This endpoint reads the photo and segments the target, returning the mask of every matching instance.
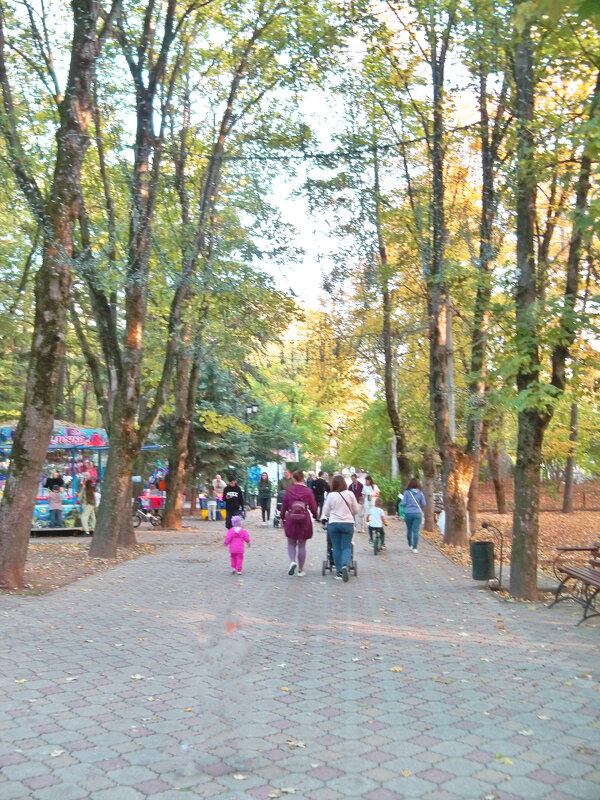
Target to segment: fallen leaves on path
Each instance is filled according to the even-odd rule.
[[[119,564],[156,551],[156,545],[141,544],[130,550],[120,549],[115,559],[90,558],[89,554],[90,540],[86,538],[67,538],[57,537],[30,541],[28,549],[27,560],[24,577],[25,588],[17,591],[0,589],[0,593],[10,592],[14,594],[42,594],[69,584],[81,578],[108,570]]]
[[[540,512],[539,520],[538,561],[540,569],[550,574],[552,565],[557,555],[557,547],[572,547],[591,546],[600,536],[600,511],[577,511],[571,514],[564,514],[557,512]],[[512,514],[503,515],[491,513],[481,513],[478,518],[480,524],[485,521],[499,528],[503,534],[503,563],[510,564],[512,529]],[[422,535],[456,563],[466,566],[471,566],[470,550],[468,546],[463,548],[444,544],[440,530],[436,528],[435,532],[423,531]],[[474,534],[476,538],[494,540],[486,530],[479,530]],[[499,556],[499,543],[495,541],[495,557],[497,563]]]

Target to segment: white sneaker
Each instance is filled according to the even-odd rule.
[[[233,568],[231,574],[236,574],[237,571],[234,569]]]
[[[299,570],[297,574],[299,578],[300,577],[304,577],[305,576],[305,572],[303,570]]]
[[[297,563],[294,561],[292,561],[289,566],[288,571],[288,575],[290,575],[290,576],[294,574],[297,568]]]
[[[238,576],[239,575],[242,575],[242,571],[237,571]]]
[[[418,549],[417,548],[413,548],[413,553],[418,553]]]

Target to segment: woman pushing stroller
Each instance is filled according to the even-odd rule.
[[[348,582],[352,558],[352,541],[354,530],[354,521],[359,509],[355,495],[347,489],[345,478],[341,475],[336,475],[333,479],[330,492],[327,497],[323,509],[323,516],[328,518],[327,532],[332,544],[333,558],[336,570],[336,579]]]

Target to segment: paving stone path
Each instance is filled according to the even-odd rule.
[[[200,523],[193,532],[142,534],[143,539],[162,543],[156,552],[42,597],[0,596],[0,799],[71,800],[162,800],[297,797],[307,800],[413,800],[600,800],[599,620],[575,627],[580,610],[565,603],[549,611],[538,604],[507,604],[472,580],[468,569],[457,566],[424,541],[417,556],[408,550],[398,522],[388,536],[389,550],[375,557],[359,535],[356,546],[359,575],[345,584],[320,575],[325,536],[319,529],[310,543],[306,578],[289,577],[282,531],[259,527],[255,513],[249,524],[252,540],[241,577],[230,573],[222,523]]]

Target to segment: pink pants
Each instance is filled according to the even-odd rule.
[[[299,569],[303,571],[306,555],[306,540],[287,538],[288,554],[290,561],[297,561]],[[297,549],[297,557],[296,554],[296,547]]]
[[[234,569],[239,572],[243,571],[242,570],[243,561],[244,557],[244,553],[230,553],[231,565],[232,569]]]

